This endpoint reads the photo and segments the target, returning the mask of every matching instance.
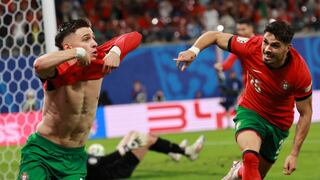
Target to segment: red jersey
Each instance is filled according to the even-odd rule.
[[[238,56],[245,71],[247,77],[247,81],[245,89],[240,98],[239,103],[240,106],[250,109],[256,112],[268,121],[283,130],[287,130],[292,126],[294,115],[294,100],[302,100],[308,97],[312,94],[312,80],[311,75],[305,61],[295,49],[291,48],[288,60],[284,66],[277,69],[271,69],[262,62],[262,48],[263,36],[255,36],[249,39],[247,38],[237,36],[233,36],[229,45],[230,51]]]
[[[97,47],[98,56],[97,56],[96,60],[91,61],[89,66],[82,67],[75,63],[71,65],[67,62],[62,63],[56,67],[56,73],[55,77],[49,79],[43,80],[44,84],[44,89],[49,90],[57,89],[62,86],[74,84],[79,81],[92,80],[99,79],[105,76],[105,72],[102,71],[104,64],[104,57],[109,51],[113,46],[118,46],[121,51],[120,61],[130,52],[139,46],[142,38],[141,34],[137,32],[132,32],[130,33],[124,34],[116,37],[105,43]]]

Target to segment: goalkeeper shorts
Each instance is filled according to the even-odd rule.
[[[86,167],[87,155],[85,151],[84,147],[76,148],[66,148],[58,145],[41,136],[37,133],[35,133],[30,135],[25,146],[21,149],[21,157],[19,175],[17,179],[19,180],[23,179],[34,180],[49,180],[53,179],[74,180],[85,180],[86,174]]]
[[[262,142],[259,154],[266,160],[271,163],[273,163],[276,161],[280,151],[285,139],[289,136],[289,131],[284,131],[274,125],[270,123],[259,115],[259,114],[252,110],[239,106],[237,110],[237,114],[234,120],[235,124],[236,132],[235,131],[236,137],[239,132],[246,130],[252,130],[258,133],[261,138],[262,138]]]

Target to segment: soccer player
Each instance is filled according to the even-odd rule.
[[[86,165],[87,155],[84,148],[96,111],[102,79],[108,73],[119,66],[121,59],[140,44],[142,36],[138,33],[134,32],[122,35],[115,38],[98,47],[92,30],[90,22],[84,19],[78,19],[63,24],[59,27],[58,32],[55,38],[55,42],[60,50],[55,52],[48,53],[37,58],[34,63],[34,68],[36,73],[44,84],[44,103],[42,111],[42,120],[37,127],[36,132],[30,135],[26,144],[21,151],[21,156],[20,169],[18,179],[35,179],[39,180],[50,179],[85,179],[86,175]]]
[[[99,144],[94,144],[88,147],[88,151],[89,157],[87,163],[87,180],[94,180],[117,179],[129,178],[137,166],[143,159],[146,154],[149,150],[157,152],[162,153],[168,154],[174,161],[179,161],[182,155],[183,155],[192,160],[196,160],[199,154],[203,147],[204,140],[205,140],[203,135],[196,140],[194,144],[187,146],[187,141],[185,138],[179,145],[171,142],[165,139],[149,134],[145,134],[133,131],[126,135],[121,141],[117,147],[117,150],[109,154],[105,155],[103,146]]]
[[[252,21],[248,19],[239,19],[241,20],[237,21],[236,28],[237,34],[242,37],[245,37],[250,38],[254,36],[254,30]],[[236,54],[230,53],[228,57],[221,63],[222,62],[215,63],[214,68],[218,71],[226,71],[231,69],[235,62],[238,58]],[[243,78],[243,84],[245,84],[246,78],[246,77],[244,74],[244,69],[243,71],[243,75],[242,80]]]
[[[312,79],[308,68],[304,60],[298,52],[292,47],[291,43],[294,33],[292,27],[283,21],[274,21],[266,26],[263,36],[256,36],[249,38],[218,32],[209,31],[199,37],[190,49],[179,53],[176,64],[179,69],[183,71],[194,61],[199,52],[208,46],[214,44],[237,55],[248,78],[246,86],[240,98],[235,120],[235,132],[236,141],[242,151],[242,162],[236,162],[224,179],[231,179],[258,180],[264,178],[271,167],[276,160],[284,141],[287,137],[291,126],[293,122],[294,112],[294,101],[300,116],[296,129],[293,143],[291,151],[284,162],[283,171],[284,175],[289,175],[296,169],[297,159],[303,143],[308,133],[311,122],[312,112]]]

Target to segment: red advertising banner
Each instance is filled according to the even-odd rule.
[[[29,135],[34,132],[38,123],[41,119],[41,112],[29,112],[27,113],[12,113],[0,114],[0,146],[7,146],[14,145],[25,144],[26,141]]]

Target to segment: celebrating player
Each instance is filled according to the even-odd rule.
[[[26,144],[21,151],[21,155],[20,170],[18,179],[24,178],[41,180],[48,179],[85,179],[86,175],[86,164],[87,156],[84,147],[92,125],[96,111],[102,79],[107,74],[119,66],[120,62],[126,54],[135,49],[140,43],[142,38],[140,34],[136,32],[129,33],[116,37],[102,45],[98,47],[92,30],[90,22],[84,19],[80,19],[61,24],[55,39],[56,45],[59,47],[60,51],[48,53],[37,58],[34,64],[34,69],[41,80],[44,84],[44,103],[42,111],[42,120],[39,124],[35,133],[30,135]]]
[[[276,160],[282,145],[289,132],[289,129],[293,123],[294,107],[294,101],[300,115],[295,134],[292,148],[290,153],[285,160],[283,172],[285,175],[289,175],[296,169],[297,159],[303,143],[307,135],[311,123],[312,111],[312,79],[308,68],[304,60],[296,50],[292,47],[291,43],[294,33],[292,27],[281,21],[274,21],[266,26],[263,36],[256,36],[249,38],[218,32],[207,32],[200,36],[191,48],[185,51],[180,52],[176,62],[179,69],[183,71],[193,62],[200,51],[212,44],[216,44],[221,48],[229,51],[238,56],[247,77],[246,87],[240,98],[236,118],[234,119],[236,130],[235,136],[237,143],[242,151],[242,162],[236,162],[224,179],[231,179],[258,180],[264,178],[271,167]]]

